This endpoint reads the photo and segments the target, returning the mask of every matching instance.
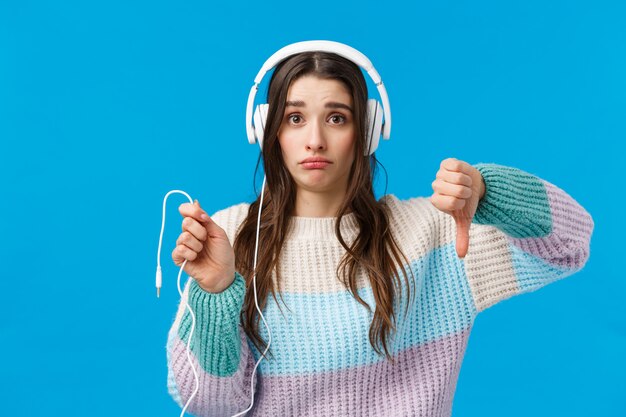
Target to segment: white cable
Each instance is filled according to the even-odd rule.
[[[163,201],[162,218],[162,222],[157,257],[157,270],[156,277],[157,297],[159,297],[162,283],[162,279],[160,261],[160,256],[165,223],[166,207],[166,203],[167,199],[171,194],[176,193],[182,194],[186,196],[191,204],[193,204],[193,200],[186,192],[179,190],[172,190],[166,194]],[[195,382],[195,389],[187,402],[181,412],[180,417],[183,417],[187,408],[199,390],[199,380],[198,375],[191,358],[190,349],[190,345],[195,327],[195,316],[186,299],[185,298],[185,303],[188,310],[191,315],[192,319],[191,331],[186,344],[188,361],[194,374]],[[186,266],[187,260],[185,260],[182,264],[179,270],[177,282],[178,292],[182,300],[183,294],[180,285],[180,279],[185,266]]]
[[[258,248],[259,239],[260,223],[264,193],[266,181],[266,177],[264,176],[260,201],[257,218],[257,224],[255,248],[253,278],[253,287],[256,307],[268,331],[269,339],[266,349],[259,358],[253,370],[251,381],[251,404],[247,409],[231,417],[238,417],[248,412],[254,406],[254,377],[258,366],[260,362],[264,357],[264,356],[269,349],[271,342],[271,331],[259,307],[258,303],[256,287],[256,272]]]
[[[255,248],[253,278],[253,287],[256,307],[268,331],[269,340],[266,348],[254,367],[251,380],[251,404],[247,409],[231,417],[238,417],[248,412],[254,406],[254,379],[257,367],[269,349],[271,342],[271,332],[258,304],[256,285],[256,272],[260,227],[260,223],[266,178],[264,177],[257,219],[257,224]],[[167,198],[174,193],[182,194],[187,197],[190,203],[193,204],[193,200],[186,192],[179,190],[172,190],[166,194],[163,201],[162,222],[157,255],[157,264],[156,279],[157,297],[159,297],[162,284],[162,275],[160,261],[160,256],[165,223],[166,205]],[[192,323],[191,330],[186,347],[188,360],[194,374],[196,386],[193,392],[181,412],[180,417],[183,417],[187,408],[199,390],[199,380],[198,375],[193,365],[190,352],[190,343],[195,327],[195,316],[186,299],[186,306],[192,317]],[[180,285],[180,279],[187,261],[186,259],[179,269],[177,285],[179,294],[182,300],[183,296]]]

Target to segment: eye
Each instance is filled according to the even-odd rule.
[[[335,114],[331,116],[329,120],[330,120],[332,124],[341,124],[345,123],[346,119],[345,116],[344,116],[340,114]]]
[[[287,120],[292,124],[299,124],[302,122],[302,118],[301,115],[297,114],[291,114],[287,116]]]

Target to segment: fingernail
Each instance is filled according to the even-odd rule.
[[[210,219],[210,217],[206,214],[203,213],[201,216],[201,219],[205,221],[209,221]]]

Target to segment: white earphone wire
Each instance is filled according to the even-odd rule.
[[[258,300],[256,288],[256,272],[258,249],[260,229],[260,224],[265,187],[266,183],[266,177],[264,176],[260,201],[257,217],[257,224],[255,248],[253,278],[253,286],[256,308],[268,331],[268,335],[269,337],[267,346],[254,367],[251,379],[251,404],[247,409],[231,417],[238,417],[248,412],[254,406],[254,379],[257,367],[269,349],[271,342],[271,332],[258,304]]]
[[[231,417],[238,417],[248,412],[254,406],[254,379],[257,367],[265,356],[271,344],[271,332],[258,304],[258,300],[256,288],[256,271],[260,228],[260,224],[266,179],[264,177],[257,219],[257,223],[255,249],[253,276],[253,287],[256,307],[268,331],[269,340],[266,348],[254,367],[251,379],[251,404],[247,409]],[[160,258],[164,231],[167,199],[171,194],[178,193],[186,196],[192,205],[194,200],[185,192],[180,190],[171,190],[164,197],[162,209],[162,222],[157,255],[157,266],[156,279],[157,297],[159,296],[162,283],[162,276]],[[195,316],[186,299],[185,300],[186,307],[192,318],[191,330],[187,341],[186,348],[187,358],[194,375],[195,383],[195,388],[181,412],[180,417],[183,417],[189,405],[199,390],[199,378],[191,357],[190,345],[196,324]],[[187,261],[185,259],[180,268],[178,274],[177,285],[179,294],[182,300],[183,294],[180,285],[181,276]]]
[[[186,307],[192,318],[191,330],[186,345],[186,350],[188,362],[193,372],[195,381],[195,389],[182,410],[180,416],[183,417],[189,405],[199,390],[199,378],[196,370],[193,364],[190,351],[190,345],[195,328],[195,316],[186,299],[185,300]],[[162,222],[157,255],[157,280],[156,284],[158,297],[162,282],[161,275],[160,257],[165,223],[166,207],[167,198],[172,194],[177,193],[186,196],[192,205],[193,201],[189,194],[180,190],[172,190],[165,195],[162,208]],[[180,281],[182,273],[187,262],[187,260],[185,260],[179,269],[177,281],[177,286],[180,297],[183,298],[183,293],[180,286]]]

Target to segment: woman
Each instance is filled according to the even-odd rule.
[[[268,332],[260,323],[251,286],[257,214],[260,200],[236,205],[209,216],[197,203],[180,205],[183,229],[171,257],[178,266],[187,260],[185,270],[190,276],[184,294],[198,320],[190,345],[195,367],[200,370],[200,390],[189,406],[192,414],[204,416],[232,416],[251,405],[251,377],[254,383],[254,406],[248,415],[261,416],[400,416],[449,416],[459,370],[474,319],[480,311],[511,296],[530,291],[580,270],[588,258],[593,219],[575,200],[554,185],[519,169],[492,164],[470,164],[450,157],[442,162],[433,185],[433,196],[401,200],[389,194],[376,202],[372,185],[375,156],[365,156],[367,87],[358,65],[329,52],[307,52],[291,56],[276,66],[268,91],[269,106],[262,153],[268,188],[263,199],[256,282],[257,299],[273,335],[269,353],[253,377],[253,368],[267,344]],[[196,386],[184,349],[192,321],[182,301],[167,341],[168,385],[171,394],[182,407]]]

